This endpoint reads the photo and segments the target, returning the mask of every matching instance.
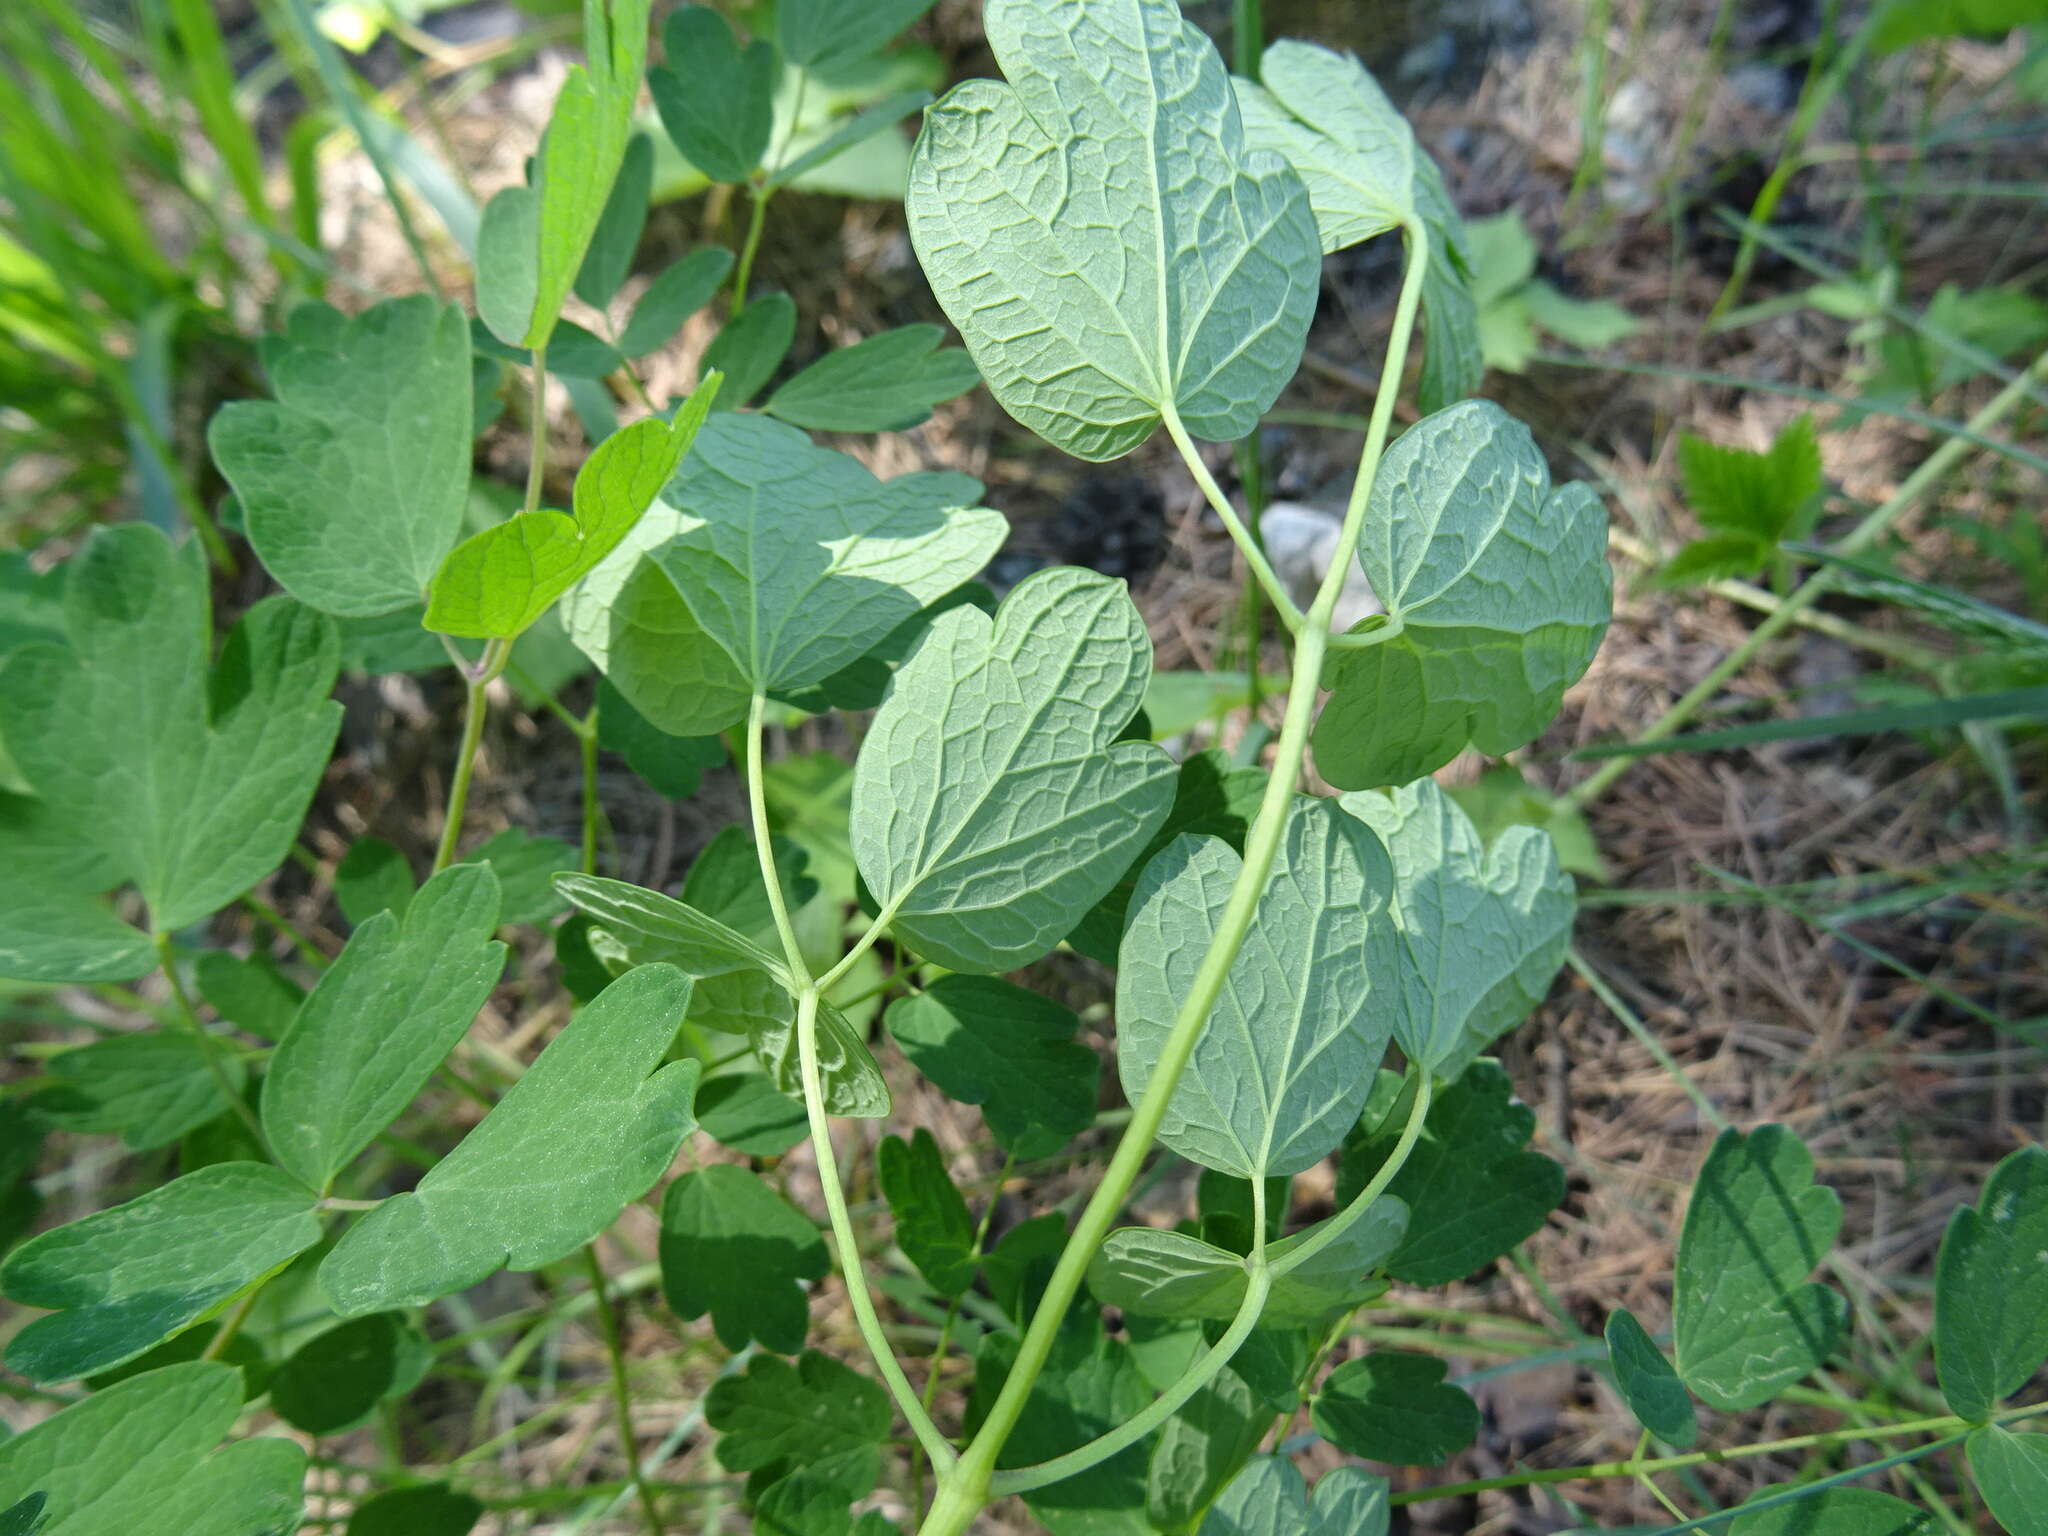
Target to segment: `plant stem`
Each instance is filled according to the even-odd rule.
[[[1640,743],[1659,740],[1676,732],[1718,694],[1727,681],[1741,671],[1758,651],[1839,583],[1838,567],[1828,566],[1818,571],[1780,603],[1743,642],[1635,739]],[[1832,547],[1837,554],[1854,554],[1873,542],[1960,463],[1974,446],[1969,437],[1955,436],[1944,441],[1898,487],[1893,494]],[[2036,378],[2048,377],[2048,351],[2044,353],[1968,420],[1969,433],[1976,435],[1997,424],[2027,397]],[[1562,797],[1568,806],[1578,810],[1596,799],[1638,760],[1617,756]]]
[[[817,1011],[820,1000],[815,984],[805,984],[798,998],[797,1031],[804,1098],[819,1175],[838,1253],[838,1265],[862,1336],[905,1418],[942,1479],[956,1463],[957,1452],[937,1428],[895,1358],[868,1289],[824,1108],[823,1086],[817,1046]]]
[[[733,295],[728,320],[736,319],[744,310],[751,272],[764,229],[766,208],[773,192],[765,187],[750,187],[750,205],[749,220],[741,251],[733,272]]]
[[[488,642],[483,655],[474,670],[465,670],[465,723],[432,873],[438,873],[454,862],[476,758],[488,709],[488,685],[501,673],[510,651],[509,643],[494,639]]]
[[[652,1490],[644,1478],[632,1416],[630,1390],[620,1327],[606,1288],[606,1278],[594,1243],[584,1245],[583,1255],[590,1278],[597,1317],[610,1364],[617,1429],[628,1478],[639,1495],[649,1536],[662,1536],[663,1526]]]
[[[1270,779],[1246,841],[1243,865],[1147,1085],[1041,1296],[1010,1371],[981,1428],[951,1473],[942,1476],[938,1497],[920,1529],[921,1536],[964,1536],[986,1502],[997,1456],[1023,1410],[1090,1263],[1145,1162],[1174,1092],[1245,937],[1271,871],[1292,805],[1315,713],[1331,618],[1361,531],[1365,506],[1382,456],[1419,306],[1429,235],[1419,224],[1410,225],[1407,266],[1372,418],[1337,547],[1313,604],[1296,629],[1294,666]]]
[[[196,1047],[223,1098],[249,1131],[266,1158],[272,1158],[272,1153],[259,1120],[235,1086],[220,1053],[218,1040],[203,1027],[195,1005],[178,972],[170,934],[158,931],[151,937],[159,962],[172,992],[182,1021],[192,1036]]]
[[[1386,1191],[1410,1157],[1425,1125],[1433,1094],[1433,1079],[1425,1072],[1417,1072],[1410,1114],[1394,1150],[1368,1183],[1349,1204],[1272,1266],[1276,1277],[1292,1272],[1341,1237]]]
[[[580,869],[583,874],[595,874],[597,845],[602,814],[597,785],[598,763],[598,705],[593,703],[588,713],[578,725],[576,731],[579,741],[582,779],[582,835]]]
[[[764,762],[763,743],[766,697],[758,692],[752,698],[747,726],[745,769],[751,823],[770,908],[792,973],[807,983],[811,980],[782,890],[773,857],[771,831],[768,819],[763,778]]]
[[[529,464],[522,510],[529,515],[538,510],[543,490],[548,435],[545,398],[546,362],[546,344],[533,348],[530,371]]]
[[[1669,1470],[1867,1440],[1968,1430],[1974,1422],[1952,1414],[1887,1425],[1850,1427],[1782,1439],[1662,1457],[1529,1470],[1499,1477],[1394,1493],[1391,1504],[1403,1505],[1513,1488],[1576,1481],[1634,1477]],[[2048,1402],[1993,1415],[1990,1423],[2005,1424],[2048,1412]]]
[[[203,1349],[199,1357],[203,1361],[218,1361],[239,1332],[267,1281],[262,1281],[251,1286],[226,1314],[213,1337]]]
[[[1162,422],[1203,495],[1233,538],[1259,586],[1263,589],[1289,631],[1298,631],[1305,617],[1272,567],[1259,541],[1238,516],[1207,467],[1176,413],[1170,406],[1162,412]],[[1332,570],[1339,569],[1334,561]]]

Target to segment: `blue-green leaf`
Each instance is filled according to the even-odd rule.
[[[767,1349],[792,1354],[802,1349],[810,1318],[804,1284],[824,1278],[830,1268],[829,1255],[817,1227],[751,1171],[730,1165],[713,1165],[684,1175],[669,1187],[662,1205],[659,1252],[665,1297],[679,1316],[693,1320],[710,1313],[719,1341],[734,1351],[757,1339]]]
[[[1676,1371],[1631,1312],[1620,1307],[1608,1317],[1605,1335],[1610,1370],[1625,1402],[1643,1427],[1662,1441],[1678,1450],[1688,1450],[1697,1438],[1697,1416],[1690,1397]]]
[[[2031,1379],[2048,1357],[2048,1231],[2048,1150],[2030,1145],[2006,1157],[1987,1180],[1979,1205],[1956,1210],[1945,1234],[1936,1271],[1934,1344],[1939,1382],[1953,1413],[1981,1420]]]

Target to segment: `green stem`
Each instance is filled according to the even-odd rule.
[[[763,187],[750,187],[750,206],[749,223],[733,276],[733,295],[728,320],[737,319],[745,308],[749,283],[754,262],[763,235],[766,209],[773,190]]]
[[[1700,1465],[1719,1464],[1759,1456],[1871,1440],[1972,1429],[1974,1422],[1958,1416],[1939,1416],[1889,1425],[1852,1427],[1763,1442],[1648,1459],[1637,1459],[1533,1470],[1450,1485],[1413,1489],[1393,1494],[1390,1503],[1400,1505],[1467,1496],[1504,1489],[1579,1481],[1627,1478]],[[1989,1422],[2003,1424],[2047,1413],[2048,1404],[2038,1404],[1994,1415]]]
[[[316,969],[324,969],[329,963],[328,957],[302,933],[274,906],[250,893],[242,898],[241,905],[253,916],[289,940],[304,961]]]
[[[1234,73],[1245,79],[1257,80],[1264,50],[1262,0],[1235,0],[1232,32]]]
[[[576,731],[579,741],[582,781],[582,833],[580,871],[585,874],[595,874],[597,847],[602,814],[598,791],[598,705],[593,703],[589,712],[578,725]]]
[[[546,344],[533,348],[530,372],[530,438],[529,461],[523,508],[525,513],[532,514],[539,508],[543,489],[548,436],[545,404],[546,348]]]
[[[630,1389],[620,1327],[606,1288],[606,1279],[594,1243],[583,1246],[583,1257],[590,1277],[596,1314],[609,1361],[617,1429],[628,1479],[638,1493],[649,1536],[662,1536],[663,1527],[653,1491],[644,1478],[632,1415]]]
[[[152,942],[176,1003],[179,1015],[223,1098],[249,1131],[267,1159],[272,1153],[260,1122],[236,1087],[220,1053],[220,1042],[202,1025],[194,1002],[178,972],[170,934],[156,931],[152,936]]]
[[[746,776],[750,816],[757,853],[774,922],[792,973],[807,984],[811,980],[781,887],[773,855],[771,833],[765,799],[763,742],[766,702],[765,694],[756,693],[751,700],[746,737]]]
[[[1717,694],[1772,639],[1839,584],[1838,566],[1823,567],[1782,601],[1745,640],[1635,739],[1640,743],[1655,741],[1674,734]],[[1850,555],[1868,546],[1950,473],[1974,447],[1970,437],[1954,436],[1941,443],[1898,487],[1891,496],[1832,547],[1837,554]],[[2048,351],[2044,353],[1969,419],[1968,428],[1973,437],[1998,423],[2026,399],[2036,378],[2048,377]],[[1565,804],[1577,810],[1592,802],[1639,760],[1617,756],[1565,795]]]
[[[199,1358],[204,1361],[218,1361],[237,1335],[267,1282],[267,1278],[251,1286],[226,1314],[212,1338],[203,1349]]]
[[[505,642],[491,639],[474,671],[465,671],[465,722],[433,870],[436,874],[453,863],[460,836],[475,762],[488,709],[488,686],[502,671],[511,647]]]
[[[920,1530],[922,1536],[963,1536],[986,1504],[999,1450],[1014,1429],[1086,1272],[1149,1154],[1173,1094],[1244,940],[1272,868],[1293,802],[1319,695],[1319,682],[1329,639],[1329,624],[1362,528],[1364,510],[1383,452],[1419,306],[1429,236],[1419,224],[1410,225],[1407,267],[1367,439],[1331,565],[1308,613],[1296,629],[1294,665],[1271,775],[1246,842],[1243,866],[1137,1106],[1049,1279],[1003,1386],[976,1436],[951,1473],[942,1476],[938,1497]]]
[[[1289,631],[1299,631],[1304,616],[1284,583],[1274,571],[1258,539],[1242,521],[1201,458],[1200,453],[1172,406],[1162,410],[1162,423],[1205,498],[1236,542],[1259,587],[1263,590]]]
[[[895,1358],[868,1288],[825,1112],[822,1077],[817,1046],[817,1012],[820,1000],[815,984],[805,984],[798,997],[797,1030],[804,1101],[822,1189],[838,1253],[838,1265],[859,1328],[873,1358],[916,1437],[942,1479],[956,1463],[958,1453],[938,1429]]]
[[[1416,1073],[1415,1092],[1406,1125],[1391,1155],[1359,1194],[1339,1213],[1332,1217],[1272,1266],[1276,1278],[1294,1271],[1341,1237],[1384,1194],[1409,1159],[1425,1126],[1433,1094],[1433,1081],[1425,1071]]]

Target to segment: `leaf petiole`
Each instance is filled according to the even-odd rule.
[[[511,653],[511,642],[495,639],[488,641],[481,657],[474,667],[464,667],[465,695],[465,724],[432,873],[438,873],[452,864],[459,841],[472,776],[488,707],[488,687],[504,670]]]

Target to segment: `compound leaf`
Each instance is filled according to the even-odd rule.
[[[422,1303],[475,1284],[501,1267],[530,1271],[572,1252],[609,1225],[664,1172],[695,1123],[690,1105],[700,1068],[694,1060],[661,1065],[688,1003],[690,981],[671,966],[641,966],[614,983],[574,1017],[474,1130],[409,1192],[390,1198],[348,1230],[320,1267],[320,1284],[330,1301],[344,1317]]]
[[[1896,1498],[1874,1490],[1838,1487],[1813,1490],[1790,1484],[1760,1489],[1747,1502],[1769,1506],[1737,1514],[1728,1526],[1729,1536],[1930,1536],[1938,1529],[1931,1516]]]
[[[1461,1389],[1444,1384],[1448,1368],[1444,1360],[1414,1354],[1378,1352],[1345,1363],[1332,1372],[1310,1404],[1311,1419],[1317,1431],[1342,1449],[1368,1459],[1402,1465],[1436,1466],[1472,1442],[1481,1424],[1477,1404]]]
[[[1980,1420],[2031,1379],[2048,1355],[2048,1225],[2048,1151],[2031,1145],[2006,1157],[1991,1174],[1977,1207],[1956,1210],[1944,1237],[1936,1272],[1934,1343],[1939,1383],[1953,1413]]]
[[[1159,1139],[1200,1165],[1247,1179],[1298,1173],[1332,1151],[1359,1117],[1391,1031],[1387,992],[1398,985],[1398,939],[1387,907],[1394,876],[1385,850],[1370,829],[1326,801],[1297,800],[1247,935],[1168,1107]],[[1183,836],[1146,866],[1133,897],[1117,980],[1118,1064],[1126,1095],[1135,1104],[1146,1089],[1242,868],[1241,857],[1218,839]]]
[[[1221,441],[1248,433],[1297,368],[1319,287],[1320,247],[1307,190],[1280,156],[1248,147],[1221,57],[1172,0],[991,0],[985,16],[986,35],[1009,83],[975,79],[958,86],[929,111],[912,157],[905,212],[925,273],[998,401],[1025,426],[1079,458],[1107,461],[1133,450],[1171,412],[1195,435]]]
[[[642,294],[620,336],[620,351],[632,359],[644,356],[669,343],[689,317],[704,306],[716,294],[733,265],[732,253],[718,247],[705,247],[684,256],[659,273]]]
[[[867,57],[879,50],[931,8],[932,0],[869,0],[853,6],[841,0],[783,0],[777,11],[777,34],[783,55],[791,62],[804,67],[829,62],[847,63]]]
[[[979,1106],[999,1147],[1023,1161],[1051,1156],[1094,1121],[1101,1064],[1094,1051],[1074,1038],[1080,1023],[1074,1012],[1032,991],[995,977],[944,975],[925,990],[891,1003],[885,1018],[887,1030],[914,1066],[952,1099]]]
[[[663,125],[682,156],[713,182],[744,183],[760,165],[768,147],[774,119],[774,96],[781,75],[774,45],[760,38],[742,48],[724,17],[707,5],[690,4],[670,15],[662,35],[669,65],[648,70],[648,86]]]
[[[293,1426],[314,1435],[337,1433],[362,1423],[382,1401],[407,1394],[423,1379],[434,1355],[428,1341],[402,1312],[382,1312],[346,1321],[322,1333],[294,1351],[268,1381],[272,1410]]]
[[[1511,1081],[1497,1063],[1483,1059],[1434,1097],[1415,1148],[1388,1188],[1411,1210],[1408,1234],[1384,1268],[1389,1276],[1410,1284],[1436,1286],[1458,1280],[1505,1253],[1539,1229],[1565,1196],[1564,1171],[1550,1159],[1525,1149],[1536,1125],[1533,1111],[1513,1101]],[[1340,1209],[1365,1187],[1397,1144],[1409,1110],[1401,1077],[1382,1071],[1355,1134],[1344,1145],[1336,1198]]]
[[[119,1133],[128,1146],[140,1150],[166,1145],[225,1111],[220,1083],[203,1049],[188,1033],[117,1035],[58,1055],[49,1062],[50,1085],[31,1100],[36,1113],[60,1129],[81,1133]],[[245,1073],[239,1060],[231,1056],[222,1061],[230,1086],[239,1092]]]
[[[460,307],[417,295],[381,303],[350,319],[325,304],[303,305],[292,313],[283,332],[263,339],[260,352],[275,400],[230,402],[215,413],[208,426],[210,452],[239,499],[250,541],[266,568],[296,599],[334,615],[359,617],[384,614],[417,602],[459,534],[471,480],[472,378],[469,326]]]
[[[1545,996],[1564,958],[1576,909],[1575,885],[1560,869],[1550,837],[1531,827],[1511,827],[1488,850],[1464,810],[1432,779],[1424,779],[1386,795],[1366,791],[1343,796],[1342,808],[1374,829],[1391,857],[1395,879],[1393,911],[1401,933],[1399,978],[1392,994],[1393,1034],[1409,1060],[1439,1079],[1454,1080],[1502,1034],[1521,1022]]]
[[[578,474],[573,493],[574,516],[551,510],[523,512],[474,536],[451,550],[434,578],[424,622],[429,629],[461,637],[510,639],[520,635],[624,541],[671,479],[717,396],[721,380],[711,373],[678,411],[673,423],[650,416],[611,435],[595,449]]]
[[[969,391],[980,379],[969,355],[958,348],[941,348],[944,331],[937,325],[915,324],[886,331],[826,355],[777,388],[761,409],[800,428],[835,432],[874,432],[906,429],[928,419],[933,405]]]
[[[1608,1318],[1605,1335],[1609,1366],[1622,1397],[1643,1427],[1663,1442],[1679,1450],[1689,1449],[1697,1438],[1697,1416],[1689,1394],[1672,1365],[1631,1312],[1619,1308]]]
[[[46,1496],[48,1521],[38,1536],[131,1536],[144,1531],[176,1531],[182,1536],[269,1536],[295,1528],[303,1513],[304,1450],[280,1438],[262,1437],[220,1446],[244,1408],[240,1372],[221,1363],[191,1362],[149,1372],[96,1393],[0,1444],[0,1508],[37,1491]]]
[[[714,1165],[685,1174],[668,1188],[662,1207],[659,1251],[664,1295],[677,1314],[692,1321],[710,1312],[718,1339],[735,1351],[755,1340],[780,1354],[801,1351],[810,1318],[804,1284],[823,1278],[831,1268],[827,1249],[817,1227],[750,1170],[730,1165]]]
[[[673,487],[568,602],[565,618],[573,638],[642,716],[661,730],[684,736],[709,735],[743,719],[753,693],[798,689],[821,681],[867,654],[895,628],[978,571],[1001,542],[1008,527],[1000,514],[976,505],[981,484],[957,474],[917,473],[881,483],[847,455],[818,448],[796,429],[756,416],[727,414],[708,423]]]
[[[977,1268],[975,1225],[961,1194],[952,1181],[936,1141],[928,1129],[918,1128],[908,1143],[896,1136],[884,1137],[876,1151],[877,1181],[894,1217],[896,1242],[938,1295],[950,1298],[960,1296],[973,1282]]]
[[[1009,971],[1049,951],[1109,889],[1169,810],[1175,767],[1157,747],[1114,739],[1138,708],[1150,666],[1150,638],[1122,583],[1076,568],[1060,566],[1020,583],[992,618],[969,605],[939,615],[919,649],[899,672],[862,746],[854,774],[851,833],[859,871],[901,940],[949,969],[990,973]]]
[[[773,1355],[757,1355],[742,1374],[725,1377],[714,1384],[706,1398],[706,1419],[720,1434],[715,1453],[720,1464],[731,1472],[750,1472],[790,1459],[806,1463],[883,1444],[891,1430],[891,1402],[882,1386],[817,1350],[805,1350],[794,1365]]]
[[[486,206],[477,239],[478,307],[490,330],[505,344],[545,349],[594,237],[624,159],[646,59],[651,0],[583,0],[585,62],[568,70],[533,165],[531,186],[505,188]]]
[[[1363,621],[1358,631],[1383,630],[1388,638],[1369,646],[1334,651],[1324,674],[1331,696],[1315,728],[1316,765],[1331,783],[1348,790],[1407,783],[1441,766],[1470,744],[1496,757],[1529,741],[1549,722],[1567,688],[1589,665],[1612,612],[1604,510],[1592,491],[1579,482],[1552,489],[1545,461],[1527,428],[1490,402],[1473,400],[1429,415],[1388,449],[1369,499],[1358,558],[1387,611]]]
[[[1840,1229],[1842,1204],[1833,1191],[1813,1183],[1813,1157],[1792,1131],[1768,1124],[1745,1135],[1732,1129],[1721,1132],[1698,1177],[1681,1232],[1674,1287],[1674,1334],[1679,1373],[1692,1391],[1711,1406],[1730,1411],[1757,1407],[1818,1367],[1831,1354],[1847,1323],[1847,1305],[1839,1293],[1806,1279],[1825,1257]]]
[[[1423,411],[1436,411],[1476,390],[1485,372],[1478,308],[1469,278],[1468,235],[1447,194],[1439,168],[1416,143],[1411,128],[1356,58],[1292,40],[1275,43],[1262,57],[1259,83],[1234,80],[1248,144],[1275,152],[1292,165],[1305,184],[1324,252],[1334,252],[1399,226],[1419,223],[1430,239],[1422,295],[1428,338],[1419,393]]]
[[[500,885],[489,864],[458,864],[431,878],[410,902],[402,919],[384,910],[364,921],[319,980],[274,1052],[262,1091],[262,1125],[281,1166],[309,1186],[321,1191],[409,1104],[468,1027],[502,973],[506,947],[492,938],[500,912]]]
[[[321,1229],[314,1194],[281,1170],[254,1163],[226,1163],[203,1168],[128,1202],[40,1235],[19,1247],[0,1268],[0,1290],[25,1305],[54,1309],[16,1333],[5,1352],[8,1366],[35,1381],[68,1380],[118,1366],[210,1314],[239,1292],[319,1241]]]
[[[2003,1426],[1991,1425],[1973,1431],[1965,1445],[1970,1469],[1987,1506],[2010,1536],[2048,1536],[2048,1439],[2036,1434],[2017,1434]]]
[[[128,524],[96,529],[72,564],[64,594],[69,648],[35,644],[15,650],[0,667],[0,735],[37,797],[0,821],[0,859],[9,866],[9,886],[38,886],[56,897],[92,895],[129,880],[148,902],[151,927],[167,933],[207,916],[270,872],[289,849],[331,749],[342,710],[328,699],[338,670],[338,645],[332,621],[282,596],[260,601],[232,631],[209,677],[205,650],[210,621],[206,569],[196,542],[178,551],[151,525]],[[25,964],[14,972],[25,979],[71,980]],[[109,949],[127,955],[133,945],[107,930]]]

